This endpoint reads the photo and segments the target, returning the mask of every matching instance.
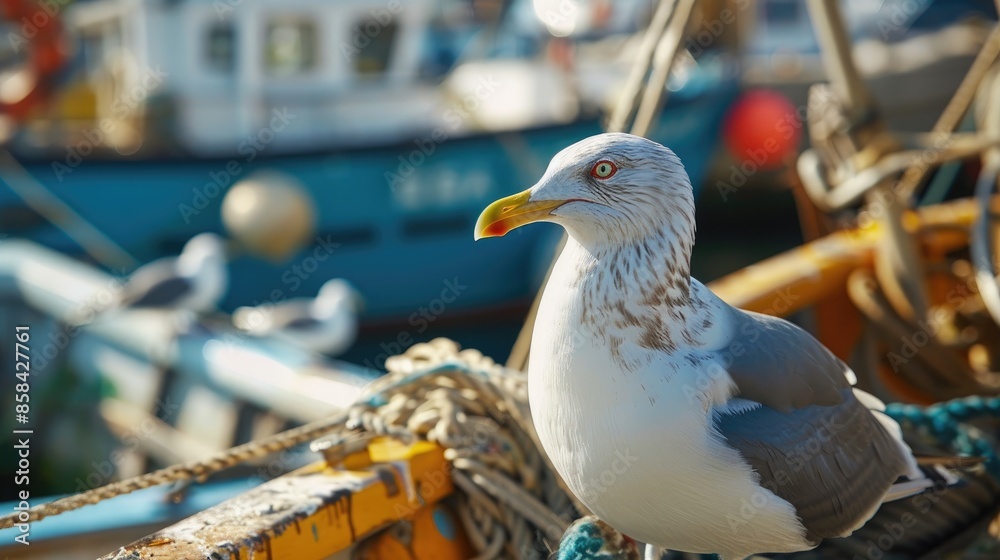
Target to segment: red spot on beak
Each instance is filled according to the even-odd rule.
[[[502,221],[498,221],[492,224],[491,224],[485,229],[485,233],[491,236],[503,236],[509,231]]]

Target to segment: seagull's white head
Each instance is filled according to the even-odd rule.
[[[224,268],[227,257],[225,241],[219,236],[213,233],[202,233],[193,237],[185,244],[177,261],[178,270],[183,274],[194,275],[202,273],[208,269],[216,270]]]
[[[694,201],[690,181],[678,157],[668,148],[642,137],[621,133],[607,133],[588,138],[566,148],[554,157],[545,173],[536,185],[521,193],[496,201],[484,210],[476,225],[475,238],[501,236],[518,227],[537,220],[559,223],[581,244],[602,246],[631,244],[655,235],[670,234],[679,244],[689,247],[694,237]]]
[[[336,278],[325,282],[321,287],[314,301],[315,312],[319,315],[328,315],[336,313],[343,309],[347,309],[354,313],[359,313],[363,307],[363,298],[358,290],[346,280]]]

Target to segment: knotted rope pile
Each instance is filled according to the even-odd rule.
[[[389,375],[378,380],[349,412],[341,437],[348,438],[359,434],[392,436],[407,440],[415,438],[436,442],[446,449],[445,457],[452,463],[452,478],[459,491],[455,504],[457,512],[478,554],[477,559],[547,557],[571,522],[584,510],[561,486],[556,474],[540,451],[528,412],[526,374],[501,367],[475,350],[459,350],[457,344],[447,339],[438,339],[428,344],[416,345],[405,354],[386,361]]]

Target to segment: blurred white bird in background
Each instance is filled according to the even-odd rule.
[[[241,307],[235,310],[232,317],[233,325],[245,332],[258,337],[272,337],[314,352],[334,356],[342,354],[355,342],[358,329],[358,315],[361,311],[363,299],[358,291],[344,279],[332,279],[323,284],[315,298],[298,298],[275,304],[268,304],[252,307]]]
[[[128,278],[117,301],[117,307],[171,309],[189,310],[198,313],[204,313],[215,310],[228,288],[227,255],[225,241],[214,233],[202,233],[191,238],[184,246],[180,255],[175,258],[165,258],[154,261],[138,269]]]

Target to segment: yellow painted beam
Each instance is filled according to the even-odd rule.
[[[352,470],[340,469],[319,463],[269,481],[241,495],[157,532],[106,556],[101,560],[171,560],[213,558],[268,560],[319,560],[344,550],[381,529],[404,519],[410,519],[453,492],[450,467],[440,446],[425,441],[406,446],[393,440],[379,439],[372,442],[366,451],[348,457],[345,461]],[[443,546],[462,547],[464,540],[458,523],[450,527],[452,537],[437,541]]]
[[[742,269],[712,282],[708,287],[730,304],[744,309],[776,315],[787,315],[817,302],[843,288],[849,274],[858,267],[870,266],[876,246],[883,236],[877,226],[837,232]],[[969,227],[978,215],[978,206],[973,199],[962,199],[942,204],[923,208],[906,216],[910,229],[943,228],[921,238],[925,246],[938,254],[963,247],[969,242],[963,233],[947,229],[952,226]],[[994,211],[1000,209],[995,198]]]

